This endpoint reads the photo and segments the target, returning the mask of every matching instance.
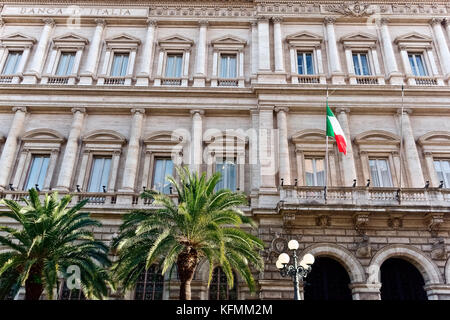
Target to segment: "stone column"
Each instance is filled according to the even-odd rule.
[[[132,117],[130,132],[130,136],[128,146],[124,169],[122,187],[121,192],[134,192],[139,159],[139,155],[140,141],[142,131],[145,109],[132,109],[131,112],[133,114]]]
[[[97,25],[94,34],[93,38],[91,42],[87,57],[86,65],[84,70],[80,76],[80,80],[79,85],[92,85],[94,75],[95,75],[99,58],[102,40],[103,31],[104,31],[106,24],[105,20],[101,19],[96,19],[95,21]]]
[[[258,69],[258,25],[257,21],[252,21],[251,24],[251,64],[252,76],[256,76]]]
[[[395,56],[391,38],[387,23],[390,21],[386,18],[381,18],[379,24],[381,36],[382,44],[387,71],[390,84],[395,85],[403,85],[403,80],[402,75],[399,70]]]
[[[424,184],[424,179],[421,165],[419,155],[417,149],[416,143],[414,137],[414,133],[411,124],[409,115],[412,111],[409,109],[405,109],[403,116],[403,152],[406,162],[409,180],[410,180],[410,187],[415,188],[423,188]],[[398,115],[400,127],[402,127],[401,123],[402,119],[401,114],[401,110],[398,110]]]
[[[343,179],[342,183],[347,187],[352,186],[354,179],[357,179],[356,169],[355,164],[353,150],[352,141],[350,132],[348,114],[350,113],[350,109],[346,108],[337,108],[336,111],[338,120],[341,126],[346,138],[347,142],[347,154],[345,155],[339,151],[339,158],[342,165],[343,173]]]
[[[33,57],[28,71],[24,74],[24,78],[22,83],[27,84],[35,84],[40,76],[42,71],[43,65],[45,61],[45,56],[51,32],[55,24],[54,19],[45,19],[44,22],[45,24],[43,29]]]
[[[450,22],[449,18],[445,18],[444,22],[446,31],[447,31],[448,38],[450,39]]]
[[[324,21],[326,26],[327,38],[328,44],[329,62],[332,79],[332,84],[345,84],[345,78],[342,69],[336,39],[334,24],[336,20],[334,17],[326,17]]]
[[[290,157],[288,137],[288,131],[287,114],[289,110],[287,107],[276,107],[275,110],[277,113],[278,137],[279,137],[279,170],[280,184],[282,178],[285,185],[291,185],[291,180]]]
[[[191,110],[192,118],[191,144],[191,161],[190,165],[191,171],[195,171],[200,172],[201,170],[201,166],[203,162],[203,147],[202,149],[203,143],[203,121],[202,117],[204,114],[204,110]]]
[[[13,166],[18,144],[18,139],[22,131],[24,124],[26,116],[27,111],[26,107],[15,107],[11,110],[16,113],[15,114],[13,119],[11,125],[0,159],[0,190],[4,190],[7,189],[9,182],[9,177],[11,173]]]
[[[206,67],[207,47],[206,45],[208,20],[201,20],[199,23],[200,26],[199,31],[199,37],[197,45],[196,66],[193,87],[204,87],[205,85],[206,71],[205,73]]]
[[[443,19],[437,18],[433,18],[430,22],[434,32],[437,42],[437,47],[439,48],[440,58],[441,63],[445,78],[449,80],[450,74],[450,53],[445,36],[443,31],[442,26]]]
[[[275,67],[275,71],[278,72],[285,72],[284,65],[283,45],[282,38],[281,25],[282,19],[281,17],[275,17],[273,18],[274,28],[274,45]]]
[[[78,149],[79,141],[84,120],[86,112],[86,108],[73,108],[72,113],[74,114],[71,129],[67,141],[63,158],[56,187],[55,189],[61,191],[70,191],[70,188],[76,160],[78,156]]]
[[[157,25],[156,20],[152,19],[147,20],[148,23],[147,32],[144,44],[143,45],[142,56],[142,60],[136,78],[136,86],[148,86],[149,82],[149,78],[151,77],[151,73],[153,58],[153,52],[154,44],[155,32]]]
[[[257,109],[251,109],[250,114],[251,112],[251,120],[252,126],[251,130],[249,134],[249,142],[250,146],[249,153],[249,163],[251,167],[251,188],[252,194],[256,194],[259,188],[260,184],[259,160],[258,153],[258,138],[259,118],[258,120],[259,112]]]
[[[271,68],[270,61],[271,61],[270,52],[269,28],[269,21],[267,17],[259,17],[258,20],[258,72],[270,72]]]
[[[259,148],[260,170],[261,177],[260,180],[260,191],[276,192],[276,183],[275,178],[277,171],[275,152],[275,139],[273,117],[273,112],[274,108],[269,106],[259,106]]]

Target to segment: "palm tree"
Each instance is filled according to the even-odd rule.
[[[13,228],[5,226],[0,226],[0,231],[7,235],[0,235],[0,245],[6,246],[6,250],[0,251],[0,299],[8,294],[13,286],[17,287],[25,286],[25,300],[38,300],[44,291],[49,299],[53,299],[53,291],[58,282],[58,276],[62,275],[66,278],[71,275],[67,273],[69,266],[78,266],[80,273],[80,286],[87,298],[102,298],[108,293],[108,273],[103,269],[111,264],[108,258],[108,247],[103,243],[94,239],[93,234],[88,228],[102,226],[99,222],[91,219],[89,213],[83,213],[79,212],[88,201],[82,201],[69,209],[68,206],[71,201],[71,196],[67,195],[58,200],[58,194],[45,195],[44,201],[41,205],[38,192],[34,189],[30,189],[28,198],[21,199],[27,205],[23,206],[12,200],[3,199],[0,203],[6,205],[11,212],[0,212],[0,217],[5,217],[13,219],[19,224],[21,228]]]
[[[113,242],[113,247],[118,251],[118,259],[112,268],[115,279],[127,290],[134,287],[140,274],[154,263],[162,265],[162,275],[176,267],[180,284],[180,300],[191,300],[191,283],[197,266],[202,258],[206,258],[209,263],[209,272],[208,287],[211,281],[214,266],[220,265],[226,274],[230,288],[234,287],[233,270],[242,276],[253,293],[256,289],[250,266],[262,271],[263,262],[258,250],[265,248],[261,240],[240,228],[243,223],[255,227],[254,222],[237,207],[247,203],[246,196],[242,193],[236,193],[226,189],[216,191],[216,186],[220,179],[220,173],[216,173],[209,179],[203,174],[190,173],[187,168],[176,168],[180,179],[179,184],[172,176],[167,179],[175,187],[178,197],[177,204],[170,196],[150,190],[143,193],[142,197],[152,199],[156,205],[162,207],[153,211],[134,211],[125,216],[119,235]]]

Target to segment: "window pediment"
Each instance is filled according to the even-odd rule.
[[[190,49],[192,46],[194,42],[191,40],[187,38],[177,34],[176,35],[170,36],[162,39],[158,41],[159,46],[163,48],[169,49],[173,48],[178,49]]]
[[[212,41],[211,40],[211,45],[216,49],[223,49],[234,50],[232,49],[238,50],[243,48],[247,43],[248,42],[243,39],[232,35],[228,35],[221,37]]]
[[[324,130],[314,129],[308,129],[299,132],[295,134],[291,137],[291,141],[295,144],[296,151],[303,151],[312,152],[316,151],[320,152],[325,151],[326,147],[326,133]],[[330,137],[328,143],[329,148],[332,148],[334,141],[334,139]],[[332,149],[329,150],[332,151]]]
[[[286,37],[286,42],[291,46],[303,46],[301,47],[310,46],[319,46],[323,40],[323,37],[320,36],[313,33],[308,32],[304,31],[304,32],[297,33]]]
[[[433,41],[431,37],[414,32],[413,33],[409,33],[405,35],[397,37],[394,42],[399,45],[401,47],[406,47],[411,48],[418,47],[422,48],[426,47],[430,47]]]
[[[126,142],[126,138],[122,135],[121,134],[111,130],[99,130],[101,131],[96,131],[88,134],[83,138],[83,142],[87,143],[96,144],[105,144],[122,145]]]
[[[182,152],[184,144],[186,140],[183,136],[175,132],[169,131],[160,131],[155,133],[154,133],[144,139],[144,145],[146,145],[146,150],[153,152],[170,152],[170,153],[174,152],[178,153]]]
[[[108,49],[127,48],[125,49],[136,48],[140,45],[141,40],[133,36],[123,33],[121,34],[120,34],[105,40]]]
[[[89,43],[89,40],[73,33],[69,33],[53,38],[53,41],[54,47],[59,48],[69,47],[71,48],[75,47],[79,47],[83,48],[85,45]]]
[[[340,41],[347,47],[374,47],[377,42],[377,38],[374,36],[370,34],[364,33],[353,33],[348,35],[341,38]]]
[[[59,150],[63,142],[64,144],[65,138],[60,133],[54,130],[50,129],[37,129],[26,132],[21,139],[24,143],[23,148],[27,150]]]
[[[362,145],[400,145],[400,137],[394,134],[387,131],[379,130],[373,130],[371,131],[364,132],[355,137],[355,143]]]
[[[450,154],[450,132],[444,131],[433,131],[424,135],[417,140],[419,145],[421,145],[425,153],[442,154]]]
[[[50,129],[35,129],[37,130],[32,130],[24,134],[23,138],[22,136],[22,141],[29,142],[48,142],[61,143],[65,141],[65,139],[61,134],[54,130]]]
[[[30,37],[21,33],[15,33],[1,38],[2,47],[31,47],[35,42],[36,44],[36,39],[32,37]]]

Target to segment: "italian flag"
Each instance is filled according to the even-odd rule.
[[[329,107],[327,101],[327,124],[326,135],[335,138],[338,148],[338,150],[346,155],[347,143],[342,129],[338,121],[333,113]]]

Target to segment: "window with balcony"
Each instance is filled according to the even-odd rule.
[[[158,65],[154,85],[157,86],[165,85],[170,86],[187,86],[188,84],[189,67],[191,50],[194,43],[193,41],[180,35],[173,35],[158,41],[160,52],[159,50]]]
[[[439,181],[443,181],[443,186],[446,188],[450,188],[450,160],[447,160],[442,159],[438,160],[434,160],[434,164],[436,173],[438,177]]]
[[[38,187],[39,188],[43,188],[45,179],[47,175],[47,172],[50,160],[50,155],[33,155],[26,182],[24,190],[27,190]]]
[[[228,189],[232,191],[236,191],[237,187],[237,167],[235,159],[228,159],[224,161],[220,159],[216,164],[215,171],[221,173],[221,179],[216,187],[217,190],[224,189]]]
[[[11,75],[16,73],[22,56],[23,51],[9,51],[8,54],[6,61],[3,68],[2,73],[4,75]]]
[[[237,300],[238,298],[237,283],[236,285],[237,279],[235,274],[233,271],[233,275],[235,286],[231,289],[229,289],[228,282],[226,275],[221,267],[216,267],[213,272],[211,282],[209,289],[209,300]]]
[[[415,76],[427,76],[428,74],[424,61],[424,59],[423,54],[419,53],[408,53],[408,57],[410,64],[412,72]]]
[[[371,75],[369,64],[368,56],[367,53],[353,53],[352,55],[354,68],[355,74],[360,76],[364,76]]]
[[[289,46],[290,54],[290,74],[292,83],[297,84],[307,84],[326,83],[326,78],[324,72],[324,68],[322,58],[322,47],[323,39],[321,36],[307,32],[302,32],[300,33],[294,34],[287,37],[286,40]]]
[[[103,192],[108,186],[111,164],[111,157],[98,156],[94,156],[92,166],[89,182],[88,188],[88,192]]]
[[[28,61],[28,59],[31,49],[36,41],[36,39],[20,33],[15,33],[0,38],[1,42],[2,52],[0,56],[0,68],[1,72],[0,77],[0,83],[10,83],[15,84],[20,83],[25,65]]]
[[[344,45],[349,82],[352,85],[374,85],[378,84],[383,85],[385,84],[385,78],[381,71],[378,49],[378,40],[375,34],[358,32],[344,36],[339,40]]]
[[[314,73],[314,68],[313,53],[311,52],[297,52],[297,64],[298,74],[303,75],[313,75]]]
[[[50,53],[48,62],[42,77],[41,83],[45,84],[66,85],[64,84],[72,85],[76,83],[80,65],[81,58],[85,47],[89,42],[87,39],[73,33],[69,33],[56,37],[52,40],[53,45]]]
[[[324,186],[325,184],[325,168],[324,159],[322,158],[305,158],[305,165],[306,185],[309,186]]]
[[[247,43],[245,40],[230,34],[231,35],[226,35],[212,41],[211,43],[213,47],[213,65],[211,79],[211,86],[214,87],[218,86],[223,87],[244,87],[244,49]]]
[[[173,176],[174,172],[174,165],[172,160],[167,158],[156,158],[154,163],[153,182],[153,188],[158,191],[165,194],[169,194],[171,185],[167,178],[169,176]]]
[[[61,53],[60,57],[56,71],[56,75],[59,76],[67,76],[71,74],[72,74],[74,63],[76,53],[74,52],[65,52]]]
[[[375,187],[393,187],[391,174],[389,168],[388,159],[369,159],[369,163],[371,178],[371,184]]]
[[[440,86],[444,85],[444,78],[441,71],[439,70],[437,62],[435,58],[435,51],[432,37],[414,32],[403,35],[396,38],[395,42],[399,47],[404,71],[407,79],[408,85],[420,85],[425,86],[440,85]]]
[[[144,270],[140,275],[137,282],[134,295],[134,300],[163,300],[164,281],[164,277],[156,266],[152,265],[148,270]]]

